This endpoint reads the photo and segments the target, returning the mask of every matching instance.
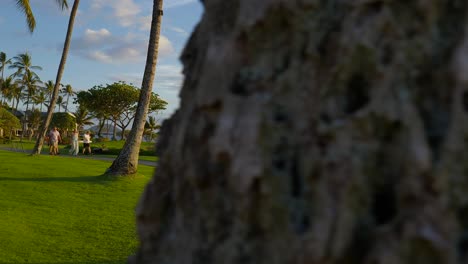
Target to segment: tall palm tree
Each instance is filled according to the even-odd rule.
[[[26,17],[28,28],[31,33],[34,31],[36,24],[35,18],[31,8],[30,1],[28,0],[16,0],[16,4],[18,8],[23,12]],[[60,7],[61,5],[62,10],[66,8],[68,8],[68,4],[66,0],[55,0]]]
[[[50,103],[52,96],[54,90],[55,84],[52,80],[50,80],[46,82],[45,81],[44,85],[46,96],[49,103]]]
[[[32,98],[35,94],[38,89],[41,82],[38,76],[32,72],[30,71],[29,71],[23,74],[24,75],[20,82],[23,86],[25,89],[24,95],[26,99],[26,113],[29,109],[29,105],[32,101]]]
[[[41,70],[43,69],[39,66],[32,65],[32,59],[29,53],[26,52],[13,57],[13,63],[8,67],[12,69],[17,69],[13,76],[20,78],[20,86],[27,89],[26,93],[27,93],[26,109],[26,113],[28,110],[30,97],[33,90],[36,86],[35,83],[39,79],[37,75],[33,70]],[[25,114],[22,121],[23,123],[23,131],[26,131],[27,115]],[[21,133],[21,139],[22,140],[24,133]]]
[[[67,32],[64,44],[62,55],[57,74],[53,94],[48,108],[47,115],[41,126],[40,131],[36,143],[32,152],[32,155],[37,155],[41,153],[42,148],[45,136],[52,118],[53,110],[54,110],[59,91],[59,87],[65,66],[70,44],[72,35],[74,22],[80,1],[81,0],[74,0],[73,6],[70,15]]]
[[[65,102],[64,109],[65,107],[65,112],[68,112],[68,107],[70,96],[73,96],[75,93],[71,85],[70,84],[66,84],[68,85],[65,85],[62,91],[63,95],[67,97],[66,101]]]
[[[153,8],[152,19],[146,64],[137,110],[131,131],[124,145],[122,150],[112,164],[110,168],[108,168],[107,173],[111,175],[127,175],[136,173],[138,164],[139,151],[144,131],[144,127],[149,107],[152,92],[153,82],[155,74],[158,54],[160,30],[162,17],[163,13],[162,9],[163,5],[163,0],[153,0]]]
[[[14,91],[16,88],[16,84],[12,76],[8,76],[2,83],[2,92],[4,97],[3,99],[3,103],[6,104],[7,100],[11,102],[13,101],[13,97]],[[14,104],[12,102],[11,108],[13,109]]]
[[[42,70],[42,67],[38,66],[32,65],[32,60],[31,55],[27,52],[26,52],[13,57],[13,63],[8,67],[11,69],[16,69],[16,71],[14,74],[15,77],[20,76],[18,77],[22,77],[26,76],[23,74],[30,72],[35,75],[38,75],[32,70]]]
[[[77,125],[79,131],[83,129],[85,125],[93,125],[94,123],[92,122],[93,116],[91,115],[90,114],[87,109],[80,105],[74,114],[75,116],[75,121]]]
[[[63,97],[60,95],[59,95],[56,102],[56,106],[58,106],[58,112],[62,111],[61,110],[61,107],[65,105],[64,104]]]
[[[155,117],[151,116],[149,116],[148,119],[145,124],[145,129],[147,132],[149,136],[149,140],[150,142],[152,141],[153,133],[156,129],[160,128],[160,126],[157,122]]]
[[[12,101],[12,108],[14,114],[18,109],[19,102],[22,96],[22,86],[18,83],[20,82],[16,81],[12,83],[10,94],[10,97]],[[14,106],[14,101],[16,101],[16,106]]]
[[[7,55],[3,52],[0,52],[0,69],[1,73],[0,86],[0,90],[4,98],[3,90],[4,74],[4,70],[7,65],[11,64],[11,59],[7,59]]]
[[[47,102],[47,94],[45,89],[43,88],[44,89],[39,89],[39,91],[33,96],[33,100],[34,104],[40,105],[39,106],[40,108],[40,112],[42,112],[42,108],[44,104],[45,106]]]

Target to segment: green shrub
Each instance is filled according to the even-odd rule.
[[[9,136],[11,130],[14,129],[18,129],[21,127],[20,120],[11,113],[5,109],[4,108],[0,108],[0,126],[4,131],[4,136],[7,137]]]

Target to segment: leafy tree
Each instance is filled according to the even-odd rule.
[[[134,118],[138,100],[139,90],[135,87],[124,82],[117,82],[110,84],[96,86],[86,91],[80,91],[77,95],[75,102],[86,108],[95,116],[99,119],[99,128],[98,135],[100,136],[105,120],[109,119],[112,120],[114,127],[113,131],[114,131],[113,139],[117,138],[116,137],[117,126],[121,129],[121,138],[124,137],[124,132]],[[168,102],[166,102],[153,93],[151,99],[151,107],[152,111],[157,111],[165,108]]]
[[[154,93],[152,93],[148,110],[148,114],[152,113],[157,114],[159,111],[164,110],[165,110],[168,103],[164,100],[160,98],[158,94]]]
[[[137,172],[138,165],[139,151],[144,131],[144,127],[151,99],[154,77],[155,76],[157,60],[159,44],[160,31],[162,16],[162,10],[163,0],[153,0],[153,11],[146,65],[135,117],[133,122],[132,129],[124,145],[122,150],[114,161],[111,166],[106,172],[111,175],[129,175]]]
[[[45,136],[47,132],[47,129],[51,121],[52,117],[59,91],[59,87],[64,69],[68,53],[71,40],[74,22],[78,9],[80,0],[74,0],[73,6],[71,11],[65,40],[60,63],[58,69],[56,78],[55,85],[50,104],[48,108],[47,115],[41,127],[39,135],[31,155],[39,155],[41,152]]]
[[[104,93],[106,97],[105,101],[107,102],[107,110],[106,110],[114,124],[113,131],[113,139],[116,140],[116,129],[118,122],[122,128],[122,138],[125,128],[133,118],[138,97],[139,92],[137,88],[131,85],[124,82],[115,82],[115,83],[106,85],[104,88]]]
[[[59,113],[54,113],[51,123],[50,127],[56,127],[62,130],[71,130],[75,129],[76,125],[76,121],[75,117],[71,114],[66,112],[57,112]]]
[[[104,126],[106,120],[110,117],[110,113],[108,101],[110,96],[107,93],[108,90],[105,90],[103,85],[99,86],[95,86],[87,90],[78,92],[76,95],[75,103],[78,103],[82,107],[88,110],[93,116],[97,118],[99,123],[98,126],[98,131],[97,133],[98,137],[101,137],[101,132]]]

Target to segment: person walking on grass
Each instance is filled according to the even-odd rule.
[[[91,141],[90,132],[88,131],[87,130],[83,137],[83,143],[84,145],[83,150],[83,154],[92,154],[90,146]]]
[[[71,147],[69,153],[72,155],[77,156],[77,155],[79,151],[78,137],[78,133],[77,129],[74,129],[71,136]]]
[[[59,153],[58,148],[58,144],[61,140],[61,137],[59,132],[57,129],[57,127],[55,127],[50,131],[49,136],[49,140],[50,150],[49,148],[50,155],[58,155]]]

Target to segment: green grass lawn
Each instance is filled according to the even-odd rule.
[[[124,141],[108,141],[104,142],[94,142],[91,144],[91,148],[102,148],[103,146],[109,150],[105,153],[96,155],[114,158],[116,158],[119,153],[124,145]],[[139,158],[142,160],[153,161],[157,161],[157,159],[154,148],[156,143],[142,142],[140,148],[140,154]],[[35,141],[30,141],[26,139],[22,139],[24,140],[20,143],[16,140],[7,144],[0,144],[0,148],[12,148],[16,149],[23,150],[29,154],[34,147]],[[69,145],[61,144],[59,146],[59,152],[63,154],[68,154],[69,149]],[[46,145],[44,145],[41,152],[43,154],[49,154],[49,147]],[[80,144],[80,154],[84,145]]]
[[[42,155],[33,157],[20,153],[0,151],[0,263],[125,263],[127,256],[133,253],[137,245],[135,232],[134,209],[145,185],[153,173],[154,168],[140,165],[139,174],[133,178],[111,179],[101,175],[109,165],[109,162],[68,157]]]

